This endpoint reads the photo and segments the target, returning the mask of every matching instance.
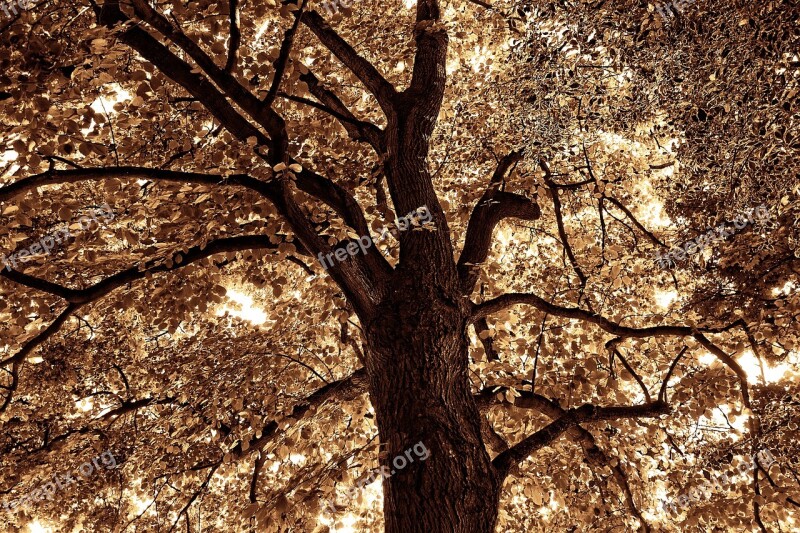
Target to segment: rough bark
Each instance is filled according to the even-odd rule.
[[[495,474],[481,435],[480,415],[469,387],[465,309],[444,290],[439,290],[421,268],[395,281],[394,289],[366,330],[369,354],[369,388],[383,447],[380,465],[396,473],[384,481],[384,514],[387,533],[436,532],[488,533],[493,531],[497,518],[501,481]],[[393,460],[420,441],[431,454],[424,462],[411,453],[414,462],[399,470]]]

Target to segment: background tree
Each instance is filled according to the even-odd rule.
[[[7,502],[109,449],[120,465],[65,488],[57,497],[5,513],[3,530],[185,531],[434,531],[793,530],[797,519],[798,327],[798,9],[795,1],[681,3],[665,18],[644,2],[371,1],[329,11],[313,3],[53,1],[39,3],[0,22],[0,138],[5,146],[0,193],[0,243],[8,257],[69,224],[71,240],[0,273],[1,493]],[[316,260],[424,205],[434,219],[324,269]],[[776,458],[671,514],[661,507],[763,448]],[[655,257],[722,224],[731,234],[663,270]],[[344,500],[373,467],[386,466],[417,442],[431,454]],[[75,222],[107,201],[114,220],[82,228]],[[763,204],[770,217],[743,225],[727,222]]]

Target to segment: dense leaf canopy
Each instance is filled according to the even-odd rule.
[[[315,251],[370,230],[374,236],[406,212],[387,191],[387,103],[393,91],[416,94],[412,81],[426,60],[422,35],[447,31],[444,96],[428,141],[427,166],[447,224],[460,269],[475,276],[475,322],[468,330],[471,386],[484,418],[490,456],[520,452],[503,486],[497,531],[793,531],[799,519],[800,313],[798,244],[800,237],[800,9],[795,1],[695,0],[661,11],[643,1],[442,0],[440,17],[420,17],[414,0],[296,3],[262,2],[44,0],[0,14],[0,253],[19,260],[0,274],[0,504],[21,498],[52,478],[110,450],[119,465],[77,480],[48,499],[0,512],[1,531],[325,531],[379,531],[384,520],[380,480],[348,499],[342,495],[378,465],[380,439],[362,370],[366,347],[357,311],[365,299],[352,288],[353,272],[321,268]],[[662,417],[586,417],[537,447],[512,447],[583,404],[632,407],[658,400],[670,408]],[[672,514],[664,506],[764,449],[776,459],[772,466],[748,470]],[[492,203],[505,210],[489,228],[486,254],[469,236],[470,221]],[[670,265],[658,265],[657,256],[724,226],[726,233]],[[66,228],[70,237],[21,261],[18,254]],[[397,237],[376,244],[391,267],[403,259]],[[107,204],[112,215],[80,225]]]

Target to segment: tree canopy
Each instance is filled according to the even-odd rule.
[[[0,492],[2,531],[401,531],[405,513],[438,531],[793,531],[799,527],[800,285],[800,8],[795,0],[666,3],[589,0],[196,1],[42,0],[0,11]],[[48,495],[36,488],[105,454],[114,459]],[[373,473],[419,442],[431,453],[386,479]],[[323,266],[318,258],[370,235],[374,245]],[[398,228],[398,219],[422,207],[432,220]],[[699,498],[693,490],[726,473],[731,477]],[[775,462],[750,462],[764,450]]]

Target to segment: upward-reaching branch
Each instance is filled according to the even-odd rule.
[[[523,158],[521,153],[512,151],[501,160],[496,169],[486,190],[471,214],[466,234],[464,247],[458,262],[458,271],[464,291],[470,294],[479,276],[479,265],[487,259],[490,248],[493,232],[498,223],[506,218],[518,218],[524,220],[535,220],[540,217],[541,212],[536,202],[518,194],[510,193],[501,190],[504,178],[511,168]]]
[[[421,100],[425,98],[429,99],[433,107],[439,108],[444,91],[446,79],[446,59],[449,39],[445,28],[440,25],[441,13],[438,0],[418,0],[416,8],[416,21],[415,32],[417,48],[411,83],[408,90],[415,98]]]
[[[300,0],[293,24],[285,34],[278,57],[274,63],[275,69],[273,80],[267,95],[264,99],[264,106],[271,107],[281,84],[284,73],[289,62],[291,51],[298,28],[304,15],[304,6],[302,0]]]
[[[225,67],[225,72],[232,73],[236,64],[238,51],[241,41],[241,33],[239,27],[239,9],[238,0],[229,0],[230,39],[229,44],[228,55]]]
[[[386,80],[371,63],[357,53],[353,47],[346,41],[314,10],[306,12],[301,22],[313,32],[322,44],[332,52],[365,86],[376,99],[381,108],[388,117],[394,115],[394,99],[397,93],[393,85]]]
[[[189,65],[152,37],[149,33],[138,26],[133,25],[118,34],[120,39],[157,67],[163,73],[181,86],[204,105],[221,124],[236,137],[242,141],[254,136],[260,145],[269,145],[269,139],[258,129],[241,116],[227,101],[224,95]],[[99,22],[111,28],[118,24],[128,22],[128,17],[123,14],[116,0],[104,3],[99,13]]]
[[[120,38],[193,95],[217,117],[224,126],[242,141],[255,137],[257,145],[269,146],[268,160],[271,165],[297,163],[288,155],[288,139],[283,119],[240,85],[238,81],[220,67],[194,42],[142,0],[134,0],[137,13],[161,33],[181,47],[213,81],[225,91],[225,95],[145,31],[135,26],[129,27],[120,33]],[[365,257],[355,255],[351,260],[335,264],[329,271],[333,279],[361,309],[369,308],[381,292],[388,267],[373,246]],[[264,184],[270,199],[306,248],[313,254],[330,253],[330,248],[317,232],[295,199],[292,187],[285,178]],[[353,197],[337,185],[305,168],[297,176],[296,187],[315,196],[326,193],[331,193],[343,200],[344,218],[360,235],[368,235],[363,214]],[[110,27],[128,20],[119,8],[118,0],[111,0],[104,4],[99,14],[100,22]],[[235,111],[225,98],[226,94],[270,133],[271,138],[267,137]]]
[[[284,161],[288,147],[288,138],[284,120],[271,107],[263,105],[258,98],[238,82],[235,77],[217,65],[211,57],[198,45],[178,28],[172,25],[169,20],[148,4],[146,0],[132,0],[136,15],[180,47],[205,73],[229,97],[269,133],[270,141],[270,156],[273,164]]]

